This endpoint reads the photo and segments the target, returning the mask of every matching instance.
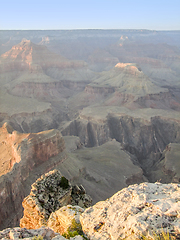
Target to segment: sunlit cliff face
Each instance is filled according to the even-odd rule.
[[[64,143],[59,132],[54,130],[50,130],[42,132],[36,133],[21,133],[14,131],[6,122],[1,129],[0,127],[0,151],[3,155],[0,160],[0,176],[9,172],[13,167],[15,163],[19,163],[22,159],[34,158],[36,159],[37,163],[45,162],[51,157],[56,155],[63,150]]]
[[[138,64],[128,63],[117,63],[115,66],[115,68],[118,68],[127,70],[133,74],[137,74],[135,73],[140,72],[142,71],[140,67],[138,66],[136,65]]]
[[[1,55],[0,63],[4,63],[3,70],[7,68],[9,70],[13,69],[20,70],[25,70],[27,69],[32,70],[33,68],[37,68],[37,65],[42,68],[45,69],[49,68],[54,67],[62,69],[67,68],[76,68],[85,67],[86,65],[84,61],[70,61],[67,59],[61,56],[56,54],[49,51],[46,46],[41,45],[37,45],[26,39],[23,39],[20,43],[14,46],[10,50],[5,53]]]
[[[0,152],[3,153],[3,157],[1,154],[0,165],[0,176],[4,174],[5,174],[11,170],[15,163],[17,163],[21,161],[21,149],[19,144],[20,144],[23,139],[27,138],[29,134],[27,134],[17,133],[17,132],[12,130],[12,128],[5,123],[1,129],[0,130]]]

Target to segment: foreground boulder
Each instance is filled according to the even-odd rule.
[[[78,206],[77,206],[68,205],[61,208],[55,212],[50,215],[47,225],[49,227],[54,231],[57,233],[63,234],[69,232],[67,231],[72,229],[72,231],[76,230],[77,231],[78,229],[78,232],[81,231],[81,227],[79,217],[80,219],[80,215],[84,212],[84,209]]]
[[[161,233],[163,227],[163,231],[167,231],[171,234],[176,236],[178,240],[180,236],[180,184],[143,183],[139,185],[135,184],[123,189],[105,201],[102,201],[87,209],[84,212],[80,217],[83,232],[91,239],[103,239],[101,240],[110,239],[137,239],[144,235],[152,237],[154,232]]]

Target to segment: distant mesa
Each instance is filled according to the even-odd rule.
[[[128,68],[132,70],[139,71],[141,72],[143,70],[140,68],[141,67],[137,65],[139,64],[131,63],[117,63],[115,66],[115,68]]]
[[[122,35],[119,40],[119,42],[118,42],[120,47],[122,47],[124,42],[128,41],[129,39],[127,36],[123,35]]]
[[[121,42],[122,41],[128,40],[128,37],[124,35],[123,34],[120,38]]]
[[[49,44],[50,43],[50,39],[49,36],[46,36],[42,37],[42,39],[40,43],[38,44],[40,45]]]
[[[77,60],[71,61],[64,57],[55,53],[51,52],[46,46],[42,45],[38,45],[24,38],[23,38],[21,42],[19,44],[15,45],[8,51],[1,55],[0,59],[0,63],[3,63],[2,69],[3,71],[7,70],[10,71],[11,69],[20,70],[24,70],[29,69],[32,64],[40,65],[45,71],[48,68],[54,67],[62,69],[69,68],[79,68],[86,67],[86,63],[83,61],[79,61]]]
[[[32,43],[31,42],[31,41],[25,38],[23,38],[20,44]]]
[[[138,64],[132,63],[117,63],[114,68],[108,71],[105,71],[100,74],[100,77],[93,81],[90,85],[96,87],[94,86],[103,87],[112,87],[122,93],[122,92],[136,96],[144,96],[151,93],[166,92],[167,90],[159,87],[151,81],[151,79],[146,76],[141,69]]]

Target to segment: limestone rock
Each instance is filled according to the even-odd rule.
[[[73,220],[77,223],[79,223],[79,219],[80,215],[84,212],[84,209],[78,206],[67,205],[52,213],[51,214],[48,221],[47,226],[51,228],[54,231],[58,233],[62,234],[66,232],[67,232],[68,228],[70,228],[72,226]]]
[[[0,232],[0,239],[13,239],[11,240],[20,239],[33,239],[33,237],[40,236],[38,237],[42,236],[43,238],[44,239],[49,240],[53,238],[57,235],[53,230],[47,227],[42,227],[38,229],[34,229],[28,230],[30,229],[15,227],[17,228],[10,228],[4,229],[4,230]],[[62,237],[58,239],[65,239],[61,236],[58,235],[59,237]]]
[[[123,189],[105,201],[98,202],[96,205],[85,210],[83,214],[80,216],[80,220],[83,231],[90,239],[136,239],[143,235],[153,236],[153,232],[161,232],[162,230],[167,231],[179,237],[180,235],[180,184],[143,183],[139,185],[135,184]]]
[[[56,170],[55,170],[41,176],[32,186],[31,193],[24,200],[22,204],[24,208],[24,215],[22,219],[20,221],[20,225],[21,227],[25,227],[30,229],[35,228],[35,229],[47,224],[47,221],[51,213],[55,211],[61,207],[62,206],[66,205],[71,202],[71,192],[72,188],[68,183],[66,187],[62,186],[62,181],[63,181],[60,173]]]
[[[53,170],[46,174],[41,176],[32,186],[30,194],[25,198],[22,204],[24,208],[24,215],[20,222],[20,226],[30,229],[36,229],[42,226],[48,226],[60,233],[66,232],[72,221],[73,218],[79,223],[79,213],[83,213],[83,208],[91,206],[92,201],[91,196],[87,195],[85,190],[82,185],[78,186],[76,185],[72,187],[68,180],[64,177],[61,174],[58,170]],[[76,206],[70,206],[68,204],[79,205],[82,207]],[[68,205],[65,209],[61,207]]]
[[[31,240],[36,239],[36,237],[41,239],[42,237],[43,239],[44,240],[66,240],[66,238],[65,238],[59,234],[54,232],[53,230],[47,227],[42,227],[38,229],[29,229],[16,227],[14,228],[9,228],[5,229],[2,231],[0,231],[0,239],[7,240],[11,239],[12,240],[22,239],[27,240]],[[69,239],[73,240],[82,240],[84,239],[80,236],[78,235]]]
[[[77,205],[83,208],[86,208],[91,206],[92,204],[92,199],[87,193],[86,195],[86,191],[85,188],[81,185],[77,186],[79,185],[74,185],[72,188],[72,194],[71,192],[72,200],[72,205]]]

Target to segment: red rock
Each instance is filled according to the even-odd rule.
[[[22,208],[21,203],[25,196],[29,193],[30,189],[30,185],[34,182],[38,175],[36,174],[41,174],[53,169],[60,161],[66,157],[65,153],[63,152],[65,148],[63,139],[59,131],[54,129],[42,132],[36,133],[27,133],[23,134],[13,130],[8,124],[4,124],[0,131],[0,150],[1,154],[0,163],[0,171],[1,175],[0,180],[0,229],[6,227],[13,226],[17,224],[21,216],[22,212]],[[54,160],[50,158],[56,155],[60,156]]]

